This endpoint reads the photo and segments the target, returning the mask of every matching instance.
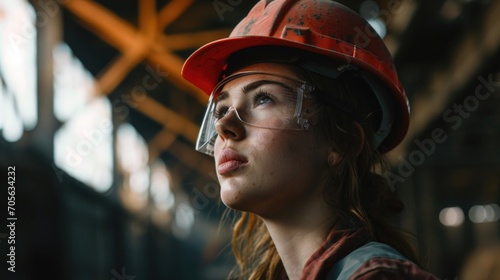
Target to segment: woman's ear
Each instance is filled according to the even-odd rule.
[[[340,163],[342,158],[341,157],[338,153],[332,150],[331,150],[328,155],[328,159],[327,159],[329,166],[336,166]]]

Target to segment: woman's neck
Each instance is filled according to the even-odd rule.
[[[284,217],[274,217],[271,219],[262,218],[267,228],[279,254],[289,279],[293,280],[300,279],[302,271],[306,262],[310,257],[321,245],[325,240],[334,224],[336,220],[336,216],[333,210],[325,203],[315,203],[300,208],[308,210],[306,211],[295,211],[287,213]]]

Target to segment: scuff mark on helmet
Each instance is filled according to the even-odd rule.
[[[303,26],[304,25],[303,16],[304,15],[300,15],[300,16],[297,23],[299,26]]]
[[[245,36],[246,35],[251,31],[251,28],[256,21],[256,19],[254,18],[252,18],[245,27],[241,35]]]

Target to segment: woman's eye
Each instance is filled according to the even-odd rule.
[[[253,102],[255,106],[257,106],[272,102],[273,100],[270,94],[265,92],[260,92],[254,96],[254,102]]]
[[[214,114],[215,118],[219,119],[223,117],[227,114],[228,110],[228,107],[226,106],[217,106],[216,108],[215,106]]]

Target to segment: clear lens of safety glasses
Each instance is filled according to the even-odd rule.
[[[218,121],[227,118],[236,118],[244,124],[251,126],[270,129],[291,130],[303,130],[309,127],[308,114],[312,112],[316,104],[312,95],[314,88],[306,82],[297,79],[274,73],[255,71],[248,71],[234,74],[227,77],[220,82],[211,93],[206,113],[197,139],[196,150],[213,156],[214,143],[217,136],[215,125]]]

